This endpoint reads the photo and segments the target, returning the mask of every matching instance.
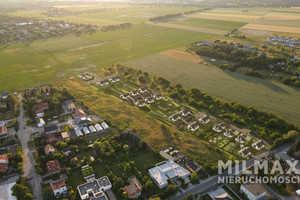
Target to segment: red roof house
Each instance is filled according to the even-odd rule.
[[[40,103],[33,106],[34,109],[44,109],[42,110],[48,109],[48,103],[47,102],[45,103]]]
[[[49,174],[51,174],[56,173],[61,171],[61,167],[59,161],[57,160],[51,160],[53,161],[49,161],[46,163],[46,167]]]
[[[0,155],[0,171],[6,171],[8,168],[8,163],[9,163],[8,159],[7,154],[2,154],[4,155]]]
[[[0,128],[0,135],[4,135],[7,134],[7,127],[3,126],[1,127]]]

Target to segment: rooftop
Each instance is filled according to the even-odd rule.
[[[57,172],[61,170],[61,168],[60,164],[58,160],[51,160],[53,161],[48,161],[46,164],[47,169],[48,173],[53,173]]]
[[[57,190],[66,186],[65,180],[58,180],[60,181],[52,182],[51,181],[51,186],[53,191],[56,190]]]

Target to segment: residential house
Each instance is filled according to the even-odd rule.
[[[65,101],[66,106],[68,111],[70,112],[76,110],[76,107],[72,100],[69,100]]]
[[[238,152],[241,156],[245,158],[251,156],[251,149],[249,147],[245,147],[243,148]]]
[[[147,88],[140,88],[139,87],[138,92],[143,93],[144,93],[148,91]]]
[[[99,82],[96,84],[100,86],[105,86],[109,85],[109,81],[108,80],[104,80]]]
[[[146,103],[150,104],[154,102],[155,101],[154,98],[150,97],[151,98],[146,98],[145,101]]]
[[[40,109],[47,110],[48,108],[48,103],[46,102],[44,103],[40,103],[33,106],[34,109]]]
[[[3,99],[7,99],[7,98],[9,94],[8,92],[5,92],[1,93],[1,98]]]
[[[106,122],[102,122],[101,125],[102,126],[104,130],[109,129],[109,127]]]
[[[102,177],[78,186],[77,187],[78,192],[81,199],[82,200],[108,200],[104,192],[108,190],[112,187],[110,182],[107,176],[103,176],[105,177]]]
[[[37,127],[44,127],[46,124],[43,118],[37,118]]]
[[[45,127],[44,128],[44,134],[47,135],[51,133],[56,133],[60,132],[60,129],[56,126],[58,125],[53,125]]]
[[[241,134],[239,135],[235,138],[235,141],[241,143],[245,143],[247,140],[245,135]]]
[[[216,132],[220,133],[221,132],[225,129],[224,128],[221,124],[217,124],[215,125],[214,125],[212,129]]]
[[[173,153],[174,151],[170,153],[176,162],[180,162],[184,160],[186,156],[184,156],[186,155],[181,152]]]
[[[264,148],[265,144],[264,141],[260,140],[258,140],[258,141],[252,144],[252,147],[259,151],[263,148]]]
[[[113,83],[121,81],[120,80],[120,78],[118,77],[112,77],[114,78],[110,78],[109,81],[113,82]]]
[[[78,109],[75,111],[76,112],[72,114],[73,118],[76,119],[80,119],[84,117],[86,117],[86,116],[85,112],[81,109]]]
[[[144,107],[146,105],[144,100],[139,100],[135,102],[135,106],[136,105],[139,107]]]
[[[91,122],[93,121],[89,118],[83,117],[79,119],[77,124],[80,128],[84,128],[82,127],[86,126]]]
[[[103,131],[103,129],[100,124],[96,124],[95,127],[98,132]]]
[[[156,100],[160,100],[164,97],[160,94],[154,94],[153,98],[154,97]]]
[[[0,155],[0,171],[5,171],[9,168],[8,167],[9,162],[7,154],[4,154]]]
[[[190,161],[186,162],[186,165],[185,165],[187,168],[188,169],[193,173],[197,173],[198,172],[203,168],[200,164],[195,161]]]
[[[70,139],[70,135],[69,132],[65,131],[66,132],[61,132],[61,138],[65,141],[69,140]]]
[[[190,129],[191,131],[195,131],[200,128],[199,127],[199,126],[197,122],[194,122],[188,125],[188,129]]]
[[[83,134],[81,130],[80,129],[76,129],[75,132],[76,136],[78,137],[83,136]]]
[[[173,121],[177,121],[181,118],[179,113],[178,113],[171,115],[169,118],[169,120]]]
[[[56,196],[66,194],[67,194],[68,191],[67,186],[65,182],[65,180],[61,180],[57,181],[51,182],[51,187],[53,191],[55,197]]]
[[[49,174],[53,174],[57,173],[61,171],[61,166],[58,160],[51,160],[53,161],[48,161],[46,164],[47,171]]]
[[[50,134],[46,134],[45,137],[47,143],[50,144],[48,143],[53,143],[57,142],[56,135],[58,133],[48,133]]]
[[[132,96],[136,96],[140,94],[139,93],[138,90],[134,90],[128,93]]]
[[[240,191],[244,193],[249,200],[266,200],[270,198],[270,197],[265,188],[261,183],[245,183],[247,184],[242,184],[240,187]]]
[[[189,109],[185,109],[179,112],[179,114],[183,115],[181,116],[186,116],[190,114],[191,113]]]
[[[133,176],[129,178],[130,182],[130,185],[125,186],[125,190],[129,198],[132,199],[134,197],[139,197],[141,196],[142,186],[135,176]]]
[[[44,110],[42,109],[37,109],[35,112],[35,116],[38,118],[40,118],[44,117]]]
[[[152,168],[148,170],[150,176],[156,184],[160,189],[167,187],[169,185],[168,180],[169,178],[173,180],[178,178],[181,177],[185,179],[188,179],[190,172],[184,168],[174,162],[169,160],[170,161],[166,161],[156,164],[156,167]]]
[[[209,115],[206,115],[204,116],[199,119],[200,123],[207,124],[210,120],[210,119]]]
[[[125,94],[121,94],[120,97],[125,100],[129,98],[130,96],[130,94],[128,93],[123,93]]]
[[[224,136],[231,138],[235,135],[235,131],[233,129],[229,129],[224,132]]]
[[[8,135],[7,134],[8,131],[6,126],[1,126],[0,129],[0,136]]]
[[[215,190],[208,193],[209,197],[213,200],[233,200],[233,198],[221,187],[219,187],[219,188]]]
[[[47,144],[44,150],[46,152],[44,153],[48,155],[49,154],[54,154],[55,153],[55,149],[52,145],[48,144]]]

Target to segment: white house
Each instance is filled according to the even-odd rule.
[[[130,97],[129,93],[123,93],[125,94],[121,94],[120,97],[125,100],[129,98]]]
[[[251,149],[249,147],[245,147],[243,148],[238,152],[241,156],[245,158],[251,156],[252,154],[251,153]]]
[[[108,199],[105,194],[105,190],[106,191],[112,188],[112,186],[107,176],[103,176],[105,177],[102,177],[78,186],[77,189],[79,193],[81,200],[95,199],[108,200]]]
[[[237,135],[239,136],[235,138],[235,141],[241,143],[245,143],[247,141],[246,136],[242,135],[244,134],[239,134],[241,135]]]
[[[212,129],[216,132],[218,132],[219,133],[223,131],[224,127],[220,124],[215,124],[217,125],[214,125]]]
[[[150,176],[160,189],[167,187],[169,183],[168,184],[168,179],[170,178],[174,180],[180,177],[185,178],[183,179],[188,179],[190,172],[176,163],[172,161],[168,160],[170,161],[166,161],[156,164],[156,167],[152,168],[148,170]]]
[[[202,123],[205,124],[207,124],[210,120],[210,119],[209,115],[206,115],[202,117],[198,120]]]
[[[45,122],[43,118],[38,118],[37,121],[37,126],[40,127],[44,127],[45,126]]]
[[[234,136],[235,134],[234,130],[230,129],[228,131],[227,129],[224,133],[224,137],[225,136],[230,138]]]
[[[176,121],[180,119],[180,115],[178,112],[177,114],[171,115],[169,118],[169,120],[174,121]]]
[[[135,104],[136,105],[139,107],[143,107],[147,104],[144,103],[146,102],[142,100],[138,101],[136,101]]]
[[[40,118],[44,117],[44,110],[42,109],[38,109],[35,111],[36,117]]]
[[[65,182],[65,180],[58,180],[60,181],[51,182],[51,186],[54,194],[55,196],[60,195],[67,194],[68,191],[67,186]]]
[[[250,183],[246,183],[246,184],[241,185],[240,190],[246,195],[249,200],[253,200],[268,199],[269,197],[268,192],[267,194],[266,190],[262,184],[258,183],[253,183],[255,184]]]

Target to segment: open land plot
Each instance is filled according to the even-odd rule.
[[[3,46],[0,51],[0,69],[5,76],[0,80],[0,91],[5,91],[20,90],[47,83],[67,77],[89,69],[91,70],[97,67],[103,67],[122,62],[150,55],[173,48],[179,47],[191,42],[210,39],[216,36],[209,34],[200,34],[196,32],[164,28],[155,26],[145,25],[136,25],[131,29],[112,32],[98,32],[93,35],[83,35],[79,37],[73,36],[69,36],[45,39],[32,42],[13,44]]]
[[[231,21],[240,22],[244,22],[248,23],[258,19],[262,16],[243,15],[242,16],[237,14],[228,14],[210,13],[198,13],[196,14],[186,15],[187,17],[194,18],[200,18],[205,19],[218,20]]]
[[[300,90],[295,88],[290,87],[280,83],[262,79],[260,79],[237,73],[222,70],[217,67],[193,63],[159,54],[150,56],[125,63],[125,65],[146,71],[156,76],[161,76],[166,78],[175,83],[180,83],[187,87],[196,87],[202,90],[225,100],[238,102],[242,104],[255,107],[259,109],[268,111],[278,115],[300,126],[300,108],[298,103],[300,100]]]
[[[117,127],[121,130],[125,130],[128,128],[134,128],[136,130],[136,134],[138,135],[155,149],[159,150],[164,149],[170,146],[177,147],[183,152],[190,152],[194,160],[205,161],[211,163],[215,163],[219,159],[227,158],[229,155],[224,152],[216,152],[214,148],[207,142],[198,138],[189,132],[178,132],[171,128],[169,132],[163,132],[161,129],[161,122],[157,120],[154,116],[149,115],[143,110],[122,101],[122,100],[95,87],[87,85],[82,81],[74,77],[72,78],[54,83],[54,87],[65,87],[71,92],[78,101],[82,101],[92,111],[96,114],[103,116],[111,123],[112,127]]]
[[[262,16],[273,10],[272,8],[217,8],[205,11],[205,12],[209,13],[226,14],[232,15],[232,14],[236,15],[240,15],[244,16],[247,15],[258,16]]]
[[[195,63],[199,63],[203,61],[203,59],[197,55],[195,54],[193,54],[187,51],[178,49],[170,49],[172,50],[168,50],[160,53],[160,54],[184,60]]]
[[[179,20],[172,20],[168,21],[168,23],[181,25],[188,26],[204,28],[219,30],[226,31],[230,31],[234,29],[237,29],[245,25],[247,23],[241,22],[236,22],[220,20],[207,19],[195,18],[187,18],[189,19]]]
[[[242,29],[249,29],[261,31],[265,31],[278,32],[295,33],[300,34],[300,28],[295,27],[281,26],[264,25],[260,24],[248,24],[244,26],[243,25]]]

